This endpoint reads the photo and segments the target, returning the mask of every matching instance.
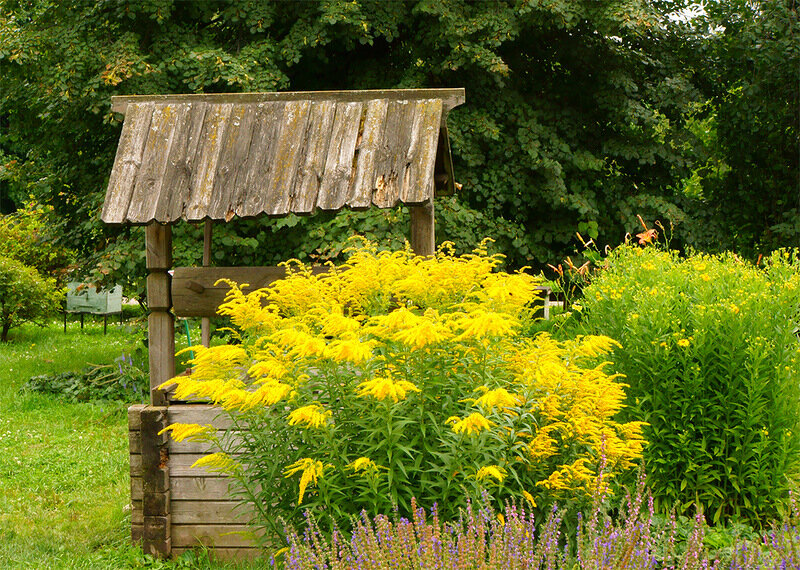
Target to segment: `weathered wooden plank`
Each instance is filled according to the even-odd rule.
[[[170,492],[172,501],[185,500],[231,500],[233,497],[230,491],[231,480],[223,477],[172,477],[170,481]],[[141,501],[143,497],[143,480],[139,475],[130,478],[131,486],[131,499]]]
[[[232,482],[230,479],[219,477],[196,477],[175,477],[170,480],[171,493],[173,501],[182,500],[231,500],[233,496],[230,491]]]
[[[323,91],[250,93],[204,94],[186,94],[116,96],[112,97],[112,111],[124,113],[130,104],[146,102],[173,103],[201,102],[216,103],[256,103],[278,101],[307,100],[312,101],[328,100],[337,101],[366,101],[374,99],[412,100],[437,98],[443,100],[443,107],[447,111],[465,102],[465,88],[444,88],[442,89],[402,89]]]
[[[414,105],[406,101],[390,101],[387,112],[382,145],[377,153],[375,171],[377,177],[372,202],[377,207],[383,208],[392,207],[397,203],[399,197],[401,169],[404,164],[410,136],[408,126],[413,117]]]
[[[411,228],[410,244],[415,254],[425,256],[430,256],[435,254],[435,225],[433,196],[429,196],[425,204],[418,206],[410,206]]]
[[[363,103],[357,102],[337,103],[332,134],[323,176],[320,185],[317,201],[319,208],[326,210],[337,210],[343,207],[347,201],[351,179],[353,175],[353,160],[364,107]]]
[[[336,105],[333,101],[320,101],[312,103],[309,122],[305,158],[299,169],[295,187],[290,207],[291,212],[300,214],[311,213],[315,209],[321,181],[323,177],[333,130]]]
[[[196,461],[206,456],[208,453],[190,453],[185,452],[174,454],[170,453],[165,464],[168,465],[170,477],[225,477],[218,472],[202,467],[191,467]],[[132,477],[143,476],[143,456],[134,454],[130,456],[130,473]]]
[[[454,195],[456,189],[453,170],[452,159],[446,122],[443,115],[442,123],[439,131],[434,179],[435,185],[435,197]]]
[[[424,204],[433,194],[433,182],[435,162],[442,111],[440,100],[422,100],[415,103],[415,110],[414,117],[411,127],[411,139],[405,157],[406,168],[403,174],[399,200],[408,205]]]
[[[156,219],[163,222],[173,222],[181,218],[192,191],[192,179],[196,164],[196,155],[200,147],[205,115],[209,107],[207,103],[199,102],[192,104],[187,104],[188,112],[185,116],[183,121],[176,126],[176,132],[171,148],[163,183],[168,192],[162,192],[162,197],[168,197],[159,201],[156,213]]]
[[[240,547],[238,548],[214,548],[213,555],[214,559],[222,561],[233,561],[237,562],[242,561],[258,561],[263,559],[264,567],[267,567],[269,555],[263,549],[255,547]],[[193,549],[189,547],[177,547],[173,546],[172,551],[172,555],[176,557],[184,553]],[[284,546],[281,543],[280,547]]]
[[[216,427],[220,430],[227,430],[231,425],[231,421],[228,415],[222,411],[219,407],[203,404],[185,404],[183,405],[171,405],[169,408],[169,419],[170,423],[188,423],[205,425],[210,424]]]
[[[389,103],[387,99],[368,101],[366,111],[360,143],[357,148],[356,171],[347,201],[347,205],[355,209],[361,209],[368,208],[372,202],[372,195],[376,188],[377,177],[375,171],[376,164],[386,123],[386,117]]]
[[[246,173],[242,171],[242,166],[247,160],[253,133],[253,125],[255,113],[251,105],[237,104],[233,108],[225,131],[215,176],[211,202],[208,209],[208,216],[214,219],[224,219],[228,221],[235,215],[234,208],[236,197],[237,176],[241,175],[243,186],[246,178]]]
[[[213,104],[206,112],[200,137],[200,145],[195,156],[195,168],[192,176],[190,197],[184,211],[184,218],[190,221],[198,221],[206,217],[210,206],[220,154],[225,133],[233,107],[233,104]]]
[[[200,500],[196,501],[174,500],[171,504],[172,510],[171,514],[173,524],[226,524],[231,523],[240,524],[245,523],[250,519],[252,512],[252,507],[247,507],[236,501]],[[137,500],[131,502],[131,524],[139,524],[143,523],[142,502]]]
[[[175,548],[199,545],[218,548],[243,547],[252,547],[257,543],[251,538],[253,531],[245,524],[205,525],[201,524],[172,524],[172,541]]]
[[[236,206],[236,215],[243,217],[259,216],[264,210],[268,194],[271,187],[271,177],[274,170],[274,158],[283,117],[285,103],[281,102],[272,103],[261,103],[257,105],[251,144],[251,151],[245,166],[247,174],[244,181],[243,189]]]
[[[145,404],[135,404],[128,407],[128,424],[130,432],[139,431],[141,428],[141,410],[148,406]]]
[[[146,245],[145,243],[146,264],[147,270],[157,270],[166,271],[172,268],[172,237],[171,226],[153,222],[147,225],[145,231]]]
[[[139,103],[130,105],[121,133],[114,164],[109,180],[101,218],[105,223],[121,223],[125,221],[130,201],[136,182],[137,174],[140,166],[155,105],[151,103]]]
[[[140,431],[129,431],[129,453],[132,455],[141,453],[141,446]]]
[[[164,175],[177,121],[184,112],[185,107],[180,105],[166,104],[158,104],[154,110],[147,139],[142,158],[142,165],[139,170],[126,217],[130,221],[136,223],[147,223],[154,219],[157,205],[161,193],[170,191],[163,186]]]
[[[230,288],[225,283],[215,284],[220,279],[225,278],[241,284],[246,283],[250,285],[241,289],[246,293],[268,286],[271,283],[286,276],[284,267],[267,267],[224,267],[176,268],[172,278],[172,304],[175,315],[182,317],[191,317],[216,316],[216,312]],[[328,271],[327,267],[319,266],[312,269],[315,274]]]
[[[264,209],[264,213],[271,215],[282,215],[288,213],[300,160],[304,152],[304,143],[310,115],[311,105],[310,101],[288,101],[285,107],[280,134],[277,140],[270,179],[270,184]]]

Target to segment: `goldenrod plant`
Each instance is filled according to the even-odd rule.
[[[408,250],[380,251],[370,242],[352,248],[347,264],[319,275],[297,262],[288,263],[288,278],[246,295],[235,282],[218,312],[229,317],[239,343],[209,348],[193,347],[192,375],[173,378],[177,397],[210,400],[231,416],[236,434],[219,437],[216,431],[200,426],[172,425],[172,438],[211,441],[219,448],[201,464],[232,474],[242,483],[242,499],[255,505],[256,523],[274,533],[283,532],[278,517],[294,523],[304,509],[347,528],[350,516],[359,512],[411,514],[414,496],[420,505],[437,505],[442,518],[454,518],[469,499],[478,500],[484,488],[499,509],[506,500],[517,500],[543,512],[556,500],[591,496],[601,456],[605,456],[607,480],[632,466],[643,452],[642,422],[619,423],[614,419],[624,400],[624,386],[602,358],[616,343],[608,337],[590,335],[560,343],[544,333],[531,339],[519,333],[531,316],[537,279],[523,271],[510,274],[496,271],[502,256],[488,254],[486,241],[470,255],[455,256],[446,244],[432,257],[416,257]]]
[[[685,256],[653,246],[639,235],[641,247],[631,244],[617,248],[605,259],[605,268],[595,274],[581,302],[583,332],[610,335],[621,343],[612,354],[619,371],[627,375],[629,405],[623,414],[649,423],[644,432],[649,444],[643,457],[656,509],[665,513],[675,507],[680,514],[703,510],[713,524],[742,520],[760,528],[787,511],[789,492],[800,476],[800,350],[797,333],[800,322],[800,275],[797,251],[778,251],[754,264],[731,253],[716,255],[693,253]]]

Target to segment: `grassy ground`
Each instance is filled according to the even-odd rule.
[[[13,331],[11,342],[0,345],[0,568],[74,569],[149,568],[211,568],[226,567],[209,562],[207,553],[194,553],[166,564],[143,556],[140,549],[129,543],[129,489],[126,404],[92,403],[70,404],[47,396],[21,393],[20,388],[30,376],[83,369],[88,363],[99,364],[108,363],[133,348],[138,336],[131,326],[109,326],[108,336],[104,336],[101,322],[88,324],[83,332],[74,323],[65,335],[60,322],[44,329],[26,327]]]

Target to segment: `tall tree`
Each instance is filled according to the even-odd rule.
[[[494,1],[436,0],[397,1],[369,0],[267,3],[262,1],[82,0],[66,3],[55,0],[0,0],[0,120],[8,126],[0,135],[0,151],[11,156],[6,179],[55,206],[67,245],[109,256],[128,234],[102,227],[97,217],[120,128],[120,117],[109,112],[111,94],[434,87],[466,87],[467,104],[453,112],[449,123],[458,179],[464,185],[461,195],[439,207],[440,235],[470,245],[487,233],[497,238],[513,265],[542,264],[571,251],[575,229],[610,242],[634,227],[637,212],[649,217],[678,218],[685,215],[675,204],[675,179],[687,175],[680,145],[674,144],[691,90],[683,75],[657,55],[667,32],[659,5],[645,0]],[[338,242],[351,233],[326,216],[304,220],[246,223],[224,230],[223,255],[246,252],[251,262],[294,254],[279,247],[254,249],[252,242],[279,230],[290,235],[280,241],[325,256],[339,251],[321,244],[320,227],[328,242]],[[389,214],[347,214],[374,228],[376,235],[397,235]]]

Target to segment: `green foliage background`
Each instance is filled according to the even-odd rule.
[[[731,245],[752,251],[798,239],[798,87],[797,0],[767,2],[735,0],[710,5],[706,15],[684,22],[666,17],[690,2],[654,0],[520,0],[468,2],[462,0],[266,2],[256,1],[96,0],[0,0],[0,210],[11,208],[30,194],[54,207],[58,239],[84,256],[84,270],[132,285],[143,273],[140,230],[106,228],[98,218],[122,120],[110,111],[110,96],[126,94],[434,87],[466,87],[467,103],[452,112],[449,122],[457,179],[465,185],[459,196],[438,206],[439,239],[455,239],[462,250],[470,250],[484,235],[493,235],[513,266],[545,264],[571,252],[574,230],[611,244],[636,227],[635,214],[676,222],[676,242],[711,248]],[[240,222],[218,228],[214,248],[226,263],[271,263],[297,254],[312,260],[336,257],[344,240],[356,231],[395,241],[407,234],[406,217],[395,211],[281,220]],[[179,224],[176,236],[180,264],[199,258],[198,229]]]

